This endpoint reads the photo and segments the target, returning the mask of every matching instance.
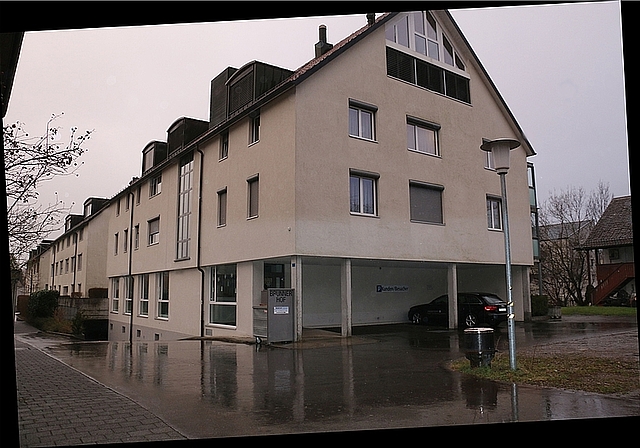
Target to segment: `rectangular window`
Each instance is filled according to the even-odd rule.
[[[415,182],[410,182],[409,188],[410,190],[410,217],[411,221],[415,222],[443,224],[442,195],[443,187]]]
[[[252,144],[258,142],[260,138],[260,114],[258,113],[250,118],[250,133],[249,144]]]
[[[350,213],[377,216],[377,184],[378,176],[371,174],[361,174],[353,172],[350,175]]]
[[[351,100],[350,99],[349,110],[349,135],[369,140],[375,140],[375,113],[377,109],[375,106],[367,105]]]
[[[119,312],[119,278],[112,278],[111,284],[112,302],[112,312],[116,312],[115,313]]]
[[[218,227],[226,225],[227,203],[227,192],[226,188],[217,192],[218,197],[217,216],[217,223]]]
[[[160,318],[168,318],[169,310],[169,272],[156,273],[157,310],[158,312],[157,316]]]
[[[440,127],[439,125],[416,119],[408,117],[407,120],[407,134],[408,150],[415,151],[422,153],[440,156],[438,140],[438,131]]]
[[[149,274],[143,274],[139,276],[140,294],[139,315],[144,316],[148,316],[149,302]]]
[[[127,253],[128,247],[128,229],[125,229],[123,232],[123,252],[126,253]]]
[[[131,314],[133,307],[134,283],[134,278],[131,276],[127,276],[125,279],[125,305],[124,314]]]
[[[191,200],[193,185],[193,153],[182,158],[180,162],[179,180],[178,205],[177,240],[177,259],[189,258],[190,234]]]
[[[139,247],[140,228],[139,224],[134,227],[134,240],[133,242],[134,246],[134,250],[137,250]]]
[[[248,218],[254,218],[258,216],[259,196],[259,180],[258,176],[256,176],[247,180],[248,184]]]
[[[156,218],[148,221],[148,245],[153,245],[159,243],[159,224],[160,218]]]
[[[82,271],[82,268],[83,254],[78,254],[77,259],[77,269],[78,271]]]
[[[228,157],[229,145],[229,135],[227,130],[220,135],[220,141],[219,160],[222,160],[227,158]]]
[[[501,207],[501,199],[493,197],[487,197],[486,201],[487,211],[487,223],[488,229],[493,230],[502,230]]]
[[[141,185],[138,185],[136,192],[136,205],[138,205],[140,204],[141,196]]]
[[[150,179],[149,188],[149,197],[152,197],[161,193],[161,187],[162,179],[161,174]]]
[[[210,289],[209,320],[210,324],[236,326],[236,264],[229,265],[223,265],[211,268],[210,273],[211,282]]]

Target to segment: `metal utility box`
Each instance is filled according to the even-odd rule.
[[[294,305],[295,293],[294,289],[288,288],[273,288],[267,290],[267,339],[269,343],[278,342],[292,342],[295,338],[295,332],[294,328],[295,318]]]

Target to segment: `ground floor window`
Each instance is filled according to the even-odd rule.
[[[139,276],[140,293],[139,314],[141,316],[148,316],[149,304],[149,274],[143,274]]]
[[[162,272],[156,274],[157,308],[157,316],[160,318],[168,318],[169,310],[169,272]]]
[[[133,307],[134,283],[134,278],[130,276],[125,277],[125,308],[124,313],[129,315],[132,311]]]
[[[236,326],[236,310],[237,306],[236,299],[236,264],[230,264],[211,267],[211,282],[209,312],[209,324],[215,324]]]
[[[119,278],[112,278],[111,283],[112,302],[112,306],[111,310],[116,313],[119,312]]]

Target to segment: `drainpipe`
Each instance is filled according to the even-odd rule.
[[[128,235],[129,239],[128,243],[128,279],[127,290],[125,294],[129,294],[133,279],[132,274],[132,254],[133,250],[132,246],[133,236],[133,223],[135,202],[135,198],[132,191],[130,182],[127,194],[129,196],[130,222]],[[129,342],[131,348],[132,346],[133,338],[132,334],[133,328],[134,304],[133,291],[131,291],[131,308],[130,313],[129,336]],[[125,295],[125,303],[127,299]]]
[[[196,251],[196,267],[200,273],[201,277],[200,294],[201,307],[200,312],[200,336],[204,338],[204,328],[205,324],[204,320],[205,312],[205,302],[204,298],[205,290],[205,274],[204,270],[201,266],[201,233],[202,199],[203,172],[204,160],[204,152],[199,148],[199,144],[196,144],[196,150],[200,155],[199,179],[198,196],[198,217]]]

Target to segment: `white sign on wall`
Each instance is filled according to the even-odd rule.
[[[391,292],[391,293],[408,292],[409,290],[409,286],[405,285],[377,285],[376,288],[376,292],[379,293],[384,293]]]

